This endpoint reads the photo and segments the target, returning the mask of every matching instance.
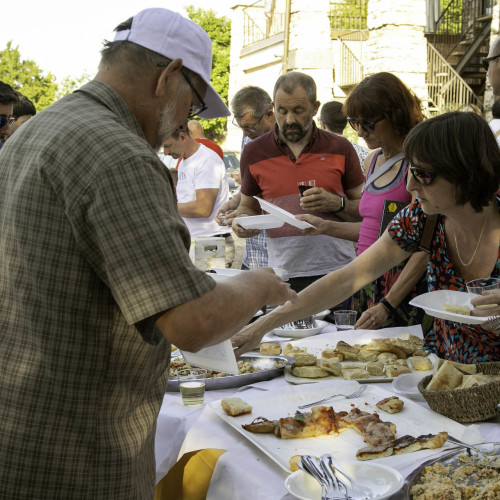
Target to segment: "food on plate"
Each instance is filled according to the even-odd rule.
[[[422,348],[424,345],[424,340],[421,338],[416,336],[416,335],[409,333],[402,333],[401,335],[401,339],[410,341],[413,344],[418,348]]]
[[[488,499],[498,499],[500,495],[500,457],[488,457],[484,455],[472,456],[464,453],[458,456],[455,464],[445,464],[440,461],[424,468],[418,482],[411,487],[410,492],[412,500],[440,500],[444,498],[459,498],[463,500]]]
[[[409,366],[406,359],[397,359],[394,363],[395,365],[402,366],[408,368],[409,368]],[[432,368],[432,365],[431,366]]]
[[[432,364],[430,360],[426,357],[420,356],[413,356],[409,358],[409,360],[413,368],[418,371],[427,371],[432,369]]]
[[[326,359],[322,358],[318,360],[318,366],[329,373],[330,375],[339,376],[341,375],[342,366],[337,358],[332,358]]]
[[[283,355],[288,356],[292,353],[305,352],[307,352],[307,348],[301,348],[297,346],[293,346],[292,344],[288,343],[287,343],[283,349]]]
[[[458,388],[459,389],[467,388],[482,385],[496,380],[500,380],[500,375],[473,374],[475,375],[464,375],[462,383]]]
[[[293,352],[288,355],[294,360],[295,367],[310,366],[315,366],[318,360],[318,359],[314,354],[299,352],[297,353]]]
[[[386,445],[382,445],[362,448],[356,453],[357,460],[368,460],[418,451],[422,449],[433,449],[442,447],[446,441],[448,436],[448,432],[441,432],[437,434],[422,435],[415,438],[408,435],[401,437]],[[443,498],[452,498],[450,497],[440,497]]]
[[[379,354],[378,353],[377,360],[385,364],[391,364],[395,363],[396,360],[399,359],[397,355],[391,352],[383,352]]]
[[[395,396],[391,396],[380,401],[376,403],[376,407],[386,412],[391,413],[395,413],[400,412],[403,408],[404,402]]]
[[[384,365],[382,362],[376,361],[370,361],[366,363],[366,368],[368,372],[371,376],[384,376]]]
[[[396,427],[394,423],[382,421],[377,412],[371,413],[353,407],[349,412],[343,411],[336,412],[331,406],[314,406],[309,413],[297,411],[293,417],[287,417],[272,421],[259,417],[250,424],[242,425],[245,430],[258,433],[273,433],[276,437],[284,439],[307,438],[330,435],[335,435],[347,429],[353,429],[362,436],[364,440],[369,446],[362,448],[356,454],[357,460],[368,460],[398,453],[406,453],[426,448],[440,448],[446,441],[448,433],[444,432],[417,437],[405,436],[396,439]],[[295,470],[296,464],[300,456],[295,454],[289,461],[291,470]]]
[[[387,377],[395,378],[402,374],[409,373],[411,373],[411,371],[407,366],[403,366],[398,364],[387,364],[384,368],[385,373]]]
[[[350,380],[365,379],[370,377],[369,373],[364,366],[357,366],[353,367],[343,367],[341,371],[342,377],[346,380]]]
[[[451,304],[442,304],[442,309],[447,312],[453,313],[455,314],[466,315],[470,316],[470,314],[471,310],[469,306],[465,305]]]
[[[171,360],[169,375],[174,378],[180,370],[192,368],[192,366],[181,357]],[[237,363],[238,369],[238,374],[240,375],[259,372],[263,370],[248,361],[245,361],[240,359]],[[217,378],[221,377],[232,376],[231,374],[220,372],[213,370],[206,370],[206,378]],[[273,368],[281,367],[285,365],[285,361],[280,360],[275,362]]]
[[[330,348],[325,348],[321,353],[321,357],[324,358],[330,359],[331,358],[335,358],[339,360],[337,361],[343,361],[344,357],[342,353],[338,352],[334,349]]]
[[[407,357],[407,353],[401,348],[387,339],[373,339],[371,343],[365,346],[367,350],[375,352],[387,352],[396,354],[398,358],[404,359]]]
[[[298,467],[297,462],[301,461],[301,456],[299,455],[295,455],[291,457],[290,457],[289,461],[290,471],[293,472],[300,470],[299,465]]]
[[[359,350],[359,348],[351,345],[344,341],[339,341],[336,346],[335,350],[340,353],[343,354],[345,359],[350,360],[356,360],[359,358],[357,357]]]
[[[225,412],[230,416],[238,416],[251,413],[252,411],[252,406],[247,403],[240,398],[236,397],[228,397],[230,398],[225,398],[221,400],[221,405]]]
[[[457,388],[462,384],[463,378],[463,373],[459,370],[451,363],[444,361],[428,383],[426,389],[430,391],[439,390],[449,390]]]
[[[281,354],[281,348],[280,344],[276,343],[267,343],[265,342],[260,344],[259,350],[261,354],[270,355],[277,355]]]
[[[301,366],[292,368],[292,373],[294,376],[306,378],[322,378],[328,376],[329,372],[318,366]]]

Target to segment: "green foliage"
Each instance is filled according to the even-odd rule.
[[[59,99],[64,96],[73,92],[79,88],[84,84],[91,80],[89,73],[85,73],[78,78],[65,77],[60,83],[56,94],[56,99]]]
[[[215,12],[211,8],[210,10],[196,9],[192,6],[187,6],[186,11],[188,12],[189,18],[202,27],[207,33],[212,41],[212,50],[213,56],[211,82],[214,88],[227,104],[228,99],[229,77],[230,50],[231,34],[231,21],[224,16],[218,18]],[[205,136],[219,143],[224,138],[227,128],[227,118],[220,118],[207,120],[199,118],[205,130]]]
[[[55,76],[50,72],[45,76],[37,64],[31,60],[22,60],[18,47],[12,48],[12,41],[9,41],[5,49],[0,52],[0,77],[3,82],[8,84],[31,100],[34,104],[38,112],[46,108],[54,102],[58,87],[55,81]]]
[[[368,0],[336,0],[331,2],[330,7],[330,25],[333,30],[354,30],[367,29],[367,20]]]

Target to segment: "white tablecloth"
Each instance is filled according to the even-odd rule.
[[[239,433],[222,421],[206,404],[200,407],[190,408],[183,406],[180,393],[166,393],[158,420],[156,442],[157,482],[161,479],[184,453],[205,448],[217,448],[227,450],[218,460],[207,495],[208,500],[246,500],[253,498],[289,500],[293,498],[285,488],[284,483],[287,473]],[[205,392],[205,402],[209,403],[230,396],[239,396],[245,399],[245,392],[249,391],[253,395],[259,392],[279,391],[288,384],[282,375],[275,379],[236,389],[209,391]],[[486,441],[500,441],[500,416],[495,419],[476,424]],[[393,336],[403,331],[415,333],[415,327],[402,329],[389,329],[370,332],[373,337]],[[345,340],[345,332],[340,333],[332,332],[336,328],[332,326],[325,329],[328,333],[320,334],[329,342],[336,342],[341,334]],[[408,466],[399,469],[405,477],[419,464],[415,462],[409,469]],[[391,392],[393,386],[389,383],[375,384]],[[352,336],[363,336],[366,332],[353,332]],[[427,403],[421,401],[421,405],[428,407]]]

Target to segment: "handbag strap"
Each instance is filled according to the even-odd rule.
[[[384,174],[391,169],[393,165],[399,161],[404,158],[404,153],[400,152],[386,161],[384,164],[375,171],[371,173],[369,177],[366,181],[364,188],[363,186],[363,191],[365,191],[367,187]]]
[[[419,246],[419,250],[425,251],[426,253],[430,253],[430,248],[436,225],[438,216],[438,214],[428,215],[425,221]]]

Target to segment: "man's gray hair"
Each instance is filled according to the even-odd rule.
[[[272,109],[272,100],[268,93],[259,87],[253,86],[248,86],[241,89],[236,93],[231,101],[231,111],[235,118],[240,118],[249,113],[255,117],[262,117],[268,110]]]
[[[314,79],[308,75],[298,72],[288,72],[278,78],[275,84],[273,94],[273,100],[275,100],[277,91],[280,89],[289,94],[293,93],[298,86],[302,87],[306,92],[311,103],[314,104],[317,99],[317,88]]]

